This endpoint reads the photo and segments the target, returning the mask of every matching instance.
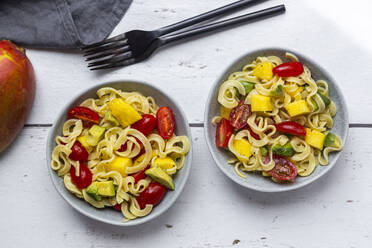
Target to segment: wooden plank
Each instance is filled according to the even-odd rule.
[[[202,128],[192,128],[194,156],[193,170],[184,191],[173,207],[164,215],[149,223],[134,228],[120,228],[104,224],[88,219],[74,210],[58,195],[49,178],[45,160],[45,144],[48,128],[26,128],[8,151],[0,156],[0,198],[2,202],[0,206],[0,236],[4,245],[9,248],[22,247],[59,247],[153,247],[157,248],[192,247],[210,248],[215,247],[354,247],[371,247],[372,218],[370,211],[372,204],[370,193],[372,186],[370,164],[372,157],[370,146],[372,136],[371,129],[363,128],[352,128],[347,145],[336,167],[321,179],[311,185],[297,191],[277,194],[265,194],[249,191],[232,182],[220,172],[214,164],[205,144]]]
[[[127,68],[108,72],[89,72],[81,55],[74,52],[60,52],[28,49],[28,54],[34,65],[38,81],[37,95],[35,105],[28,123],[53,123],[57,112],[61,109],[66,101],[72,98],[83,89],[98,83],[116,80],[129,79],[146,81],[158,86],[171,95],[173,95],[184,109],[191,123],[202,123],[206,99],[211,86],[222,71],[232,62],[243,54],[256,48],[269,47],[287,47],[308,55],[329,71],[335,78],[346,96],[352,123],[372,123],[372,115],[366,115],[372,107],[372,99],[369,95],[370,89],[369,83],[372,73],[368,66],[371,60],[370,54],[365,47],[369,47],[368,39],[361,39],[356,42],[352,37],[348,36],[348,32],[354,33],[353,27],[360,24],[348,25],[342,30],[332,22],[336,19],[330,20],[317,10],[323,6],[323,1],[286,1],[288,11],[285,15],[218,33],[168,47],[160,51],[147,61]],[[223,5],[232,1],[218,0],[192,1],[175,0],[171,1],[163,0],[152,2],[142,1],[135,1],[125,17],[115,30],[113,35],[135,28],[146,29],[154,29]],[[282,2],[274,0],[254,7],[253,10],[278,4]],[[372,15],[365,15],[363,21],[367,24],[372,21]],[[331,15],[334,19],[343,13],[335,10],[339,15]],[[364,3],[367,10],[372,3]],[[249,11],[244,9],[240,14]],[[345,6],[344,11],[349,11]]]

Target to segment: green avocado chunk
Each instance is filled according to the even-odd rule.
[[[159,167],[153,167],[151,168],[146,170],[145,173],[146,175],[150,177],[155,181],[163,185],[167,188],[171,190],[174,190],[174,184],[171,176],[170,176]]]
[[[108,180],[110,181],[98,182],[97,181],[98,193],[101,196],[105,196],[109,197],[114,196],[116,195],[115,191],[114,182],[112,180]]]
[[[246,95],[250,93],[255,87],[255,84],[247,81],[240,81],[240,83],[244,86]]]
[[[115,126],[119,126],[119,123],[116,118],[112,115],[111,111],[107,111],[105,114],[104,119],[109,122]]]
[[[282,87],[282,85],[278,85],[274,91],[273,89],[270,93],[271,96],[276,97],[280,97],[284,95],[283,85]]]
[[[273,153],[283,156],[288,157],[293,156],[295,153],[295,151],[289,142],[288,143],[283,146],[282,146],[278,144],[274,145],[272,148]]]
[[[329,132],[326,136],[324,142],[324,147],[330,147],[335,146],[336,139],[336,135],[332,134],[334,133]]]
[[[95,182],[93,183],[88,187],[86,191],[88,195],[89,195],[95,199],[95,200],[99,201],[101,200],[101,196],[98,194],[98,190],[97,183]]]
[[[96,146],[101,139],[102,139],[105,132],[105,128],[101,127],[97,125],[93,125],[88,131],[87,139],[87,143],[91,146]]]
[[[114,184],[112,180],[108,180],[110,181],[98,182],[94,182],[87,188],[86,192],[95,199],[99,201],[103,198],[100,197],[111,197],[116,195],[115,190]]]
[[[328,107],[331,102],[329,98],[328,97],[324,95],[319,92],[316,93],[321,97],[321,98],[325,105],[325,107]]]

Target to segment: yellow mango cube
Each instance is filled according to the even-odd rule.
[[[307,103],[305,100],[297,100],[299,101],[295,101],[287,105],[285,108],[290,116],[292,117],[304,114],[307,114],[311,112]]]
[[[238,140],[234,140],[233,145],[234,148],[239,154],[248,158],[250,157],[252,153],[251,152],[251,145],[248,141],[248,140],[243,138],[243,139]]]
[[[89,153],[91,153],[92,152],[94,147],[90,146],[87,142],[87,137],[85,136],[79,136],[77,139],[81,144],[88,152]]]
[[[142,119],[142,116],[129,104],[125,102],[121,99],[119,98],[115,98],[107,104],[113,116],[117,119],[121,126],[125,128],[126,127]]]
[[[227,108],[222,105],[221,104],[220,111],[220,116],[226,119],[229,119],[230,113],[232,109]]]
[[[176,164],[174,160],[169,157],[162,158],[158,157],[160,158],[156,158],[154,162],[154,165],[159,167],[163,169],[169,169],[173,168]]]
[[[316,130],[312,130],[308,128],[306,128],[306,131],[305,142],[311,146],[320,150],[324,149],[323,148],[324,142],[326,135]]]
[[[123,177],[125,177],[127,176],[126,169],[127,167],[131,167],[133,163],[131,158],[123,157],[116,157],[116,158],[105,166],[107,172],[108,171],[116,171],[120,173]]]
[[[267,96],[264,96],[255,94],[251,96],[251,109],[253,112],[262,111],[272,111],[273,108],[272,107],[271,98]]]
[[[259,64],[253,69],[253,75],[257,77],[258,79],[262,80],[266,80],[268,81],[272,79],[273,78],[273,74],[272,69],[273,71],[273,67],[272,63],[268,62],[263,62]]]

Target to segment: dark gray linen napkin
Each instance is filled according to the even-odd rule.
[[[102,40],[108,36],[119,22],[130,5],[133,0],[0,0],[0,39],[8,39],[13,41],[18,44],[32,47],[45,48],[55,48],[64,49],[77,48],[83,45],[90,44]]]

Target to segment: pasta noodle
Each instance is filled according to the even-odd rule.
[[[342,150],[342,142],[340,138],[329,131],[333,126],[333,118],[337,112],[337,108],[334,102],[329,99],[329,88],[327,82],[323,80],[314,80],[309,69],[301,64],[294,54],[286,53],[286,58],[293,62],[286,65],[296,66],[300,65],[303,70],[296,74],[291,69],[293,75],[283,76],[276,72],[277,68],[283,67],[283,61],[277,56],[258,57],[251,63],[243,66],[242,71],[234,72],[220,86],[217,99],[221,107],[221,114],[212,118],[212,124],[217,126],[216,134],[217,146],[226,148],[234,155],[227,163],[233,165],[236,173],[245,179],[245,172],[258,172],[264,176],[270,176],[276,182],[291,181],[296,175],[303,176],[308,176],[313,173],[318,164],[327,165],[329,152]],[[277,128],[279,123],[287,123],[301,127],[301,134],[287,133]],[[289,167],[293,167],[294,175],[291,179],[284,179]],[[284,173],[285,175],[273,176],[277,172]],[[235,128],[232,135],[227,130]]]
[[[96,124],[105,130],[103,135],[96,145],[85,144],[82,138],[88,139],[90,134],[89,128],[85,126],[84,119],[75,118],[69,119],[63,125],[62,135],[56,137],[56,145],[52,153],[51,166],[63,179],[65,187],[73,194],[97,208],[111,207],[121,204],[120,209],[124,217],[124,221],[132,220],[150,214],[154,206],[148,203],[142,209],[137,200],[138,196],[147,189],[153,181],[152,177],[146,176],[138,180],[134,178],[135,174],[145,170],[147,166],[159,167],[157,158],[168,159],[169,163],[167,168],[162,168],[170,177],[183,167],[186,156],[190,148],[189,139],[185,136],[178,136],[174,134],[171,138],[165,139],[155,130],[147,136],[130,125],[123,127],[118,120],[111,115],[110,103],[116,99],[121,99],[140,115],[145,114],[155,116],[159,108],[152,97],[147,97],[137,92],[126,92],[108,87],[97,90],[97,98],[89,98],[82,102],[80,106],[90,109],[99,115],[99,120]],[[82,172],[80,166],[86,166],[92,174],[91,184],[106,182],[112,183],[115,191],[114,196],[103,196],[96,197],[89,192],[89,187],[80,188],[74,182],[73,177],[79,177]],[[85,163],[74,160],[71,156],[73,147],[78,140],[89,154]],[[124,159],[130,163],[119,170],[112,169],[113,164],[119,159]]]

